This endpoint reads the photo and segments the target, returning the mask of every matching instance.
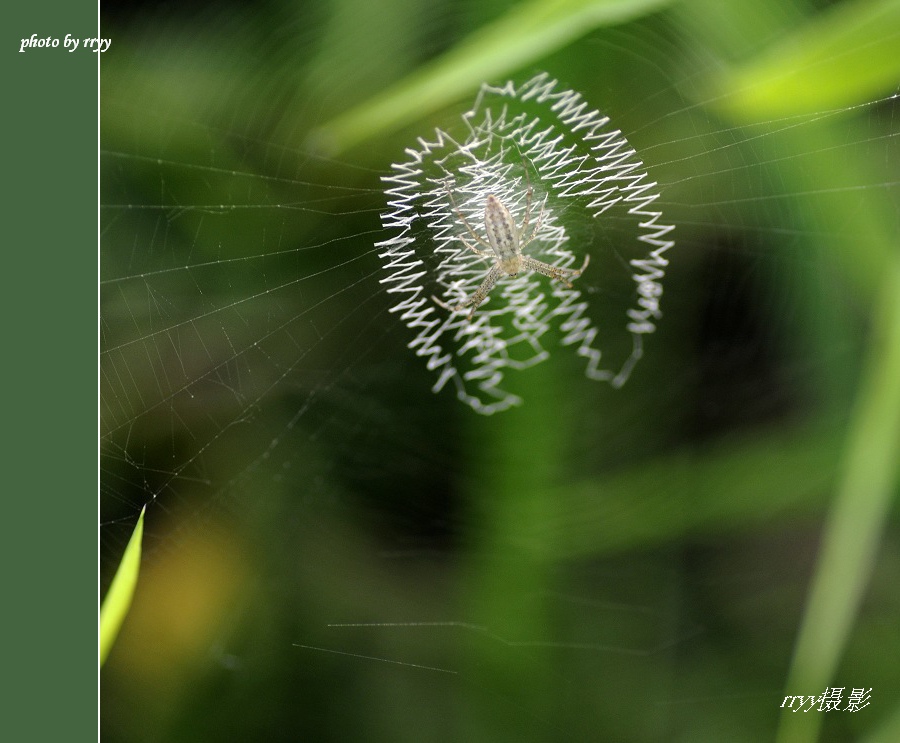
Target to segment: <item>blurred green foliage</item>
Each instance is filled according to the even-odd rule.
[[[102,66],[101,422],[103,463],[102,554],[114,566],[142,505],[155,544],[121,635],[102,674],[104,740],[531,741],[877,740],[897,722],[900,542],[892,504],[900,445],[900,277],[897,126],[898,2],[716,2],[444,2],[334,0],[315,4],[266,3],[128,12],[104,8],[104,35],[115,41]],[[520,376],[523,407],[491,418],[476,417],[447,394],[435,395],[378,283],[380,180],[411,140],[456,121],[483,81],[525,76],[544,68],[613,118],[659,183],[666,218],[677,226],[662,321],[631,381],[619,392],[585,381],[575,360],[562,353]],[[872,687],[872,704],[860,713],[782,713],[783,695],[820,694],[826,686]]]

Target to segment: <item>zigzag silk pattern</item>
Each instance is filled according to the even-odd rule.
[[[483,414],[493,414],[524,402],[509,386],[512,376],[548,359],[553,348],[573,348],[585,361],[585,377],[621,387],[644,352],[644,338],[657,329],[672,230],[655,204],[659,194],[636,153],[610,119],[590,107],[577,92],[563,89],[544,72],[522,84],[483,85],[471,109],[462,115],[458,135],[441,129],[406,150],[407,160],[392,165],[392,174],[384,177],[388,204],[381,221],[389,238],[376,243],[386,276],[380,281],[396,300],[391,307],[414,335],[407,346],[437,376],[432,390],[454,389],[459,400]],[[471,319],[438,306],[432,296],[451,306],[475,291],[491,267],[488,261],[465,246],[483,233],[484,202],[492,193],[507,207],[518,225],[534,236],[523,253],[555,266],[576,269],[590,253],[591,265],[570,287],[531,272],[503,277]]]

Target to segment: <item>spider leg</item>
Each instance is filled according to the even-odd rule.
[[[560,282],[569,288],[572,288],[571,280],[579,277],[588,266],[590,256],[586,255],[583,265],[578,269],[561,268],[527,256],[522,256],[522,262],[523,268],[534,271]]]
[[[522,163],[526,185],[526,204],[524,218],[519,230],[519,236],[520,248],[525,246],[534,240],[541,227],[543,222],[546,203],[546,198],[542,200],[540,210],[531,233],[526,236],[527,230],[530,224],[532,204],[534,190],[531,184],[527,166],[523,157]]]
[[[467,319],[471,321],[476,310],[485,299],[499,279],[504,274],[498,265],[494,265],[490,270],[480,286],[466,301],[459,309],[471,304],[472,306]]]
[[[493,254],[479,249],[460,236],[457,236],[457,239],[461,242],[469,249],[477,254],[481,257],[490,259],[493,258]]]
[[[452,210],[463,224],[472,237],[479,243],[491,249],[490,244],[478,235],[469,223],[465,216],[461,212],[452,193],[445,182],[445,189],[452,206]],[[461,241],[477,253],[484,253],[460,238]]]
[[[533,191],[533,187],[531,186],[527,168],[523,159],[523,167],[525,175],[526,185],[526,207],[523,222],[520,228],[520,237],[525,231],[529,223],[530,219]]]
[[[467,319],[471,321],[477,308],[484,302],[488,295],[503,273],[499,267],[495,265],[490,270],[481,284],[475,292],[459,305],[453,306],[446,303],[432,295],[432,300],[440,306],[452,312],[457,312],[462,310],[471,305],[472,307],[468,315]]]
[[[526,212],[526,217],[520,229],[519,242],[520,250],[534,241],[543,223],[545,210],[546,200],[544,200],[541,205],[537,220],[535,222],[530,234],[525,234],[528,223],[528,215]]]

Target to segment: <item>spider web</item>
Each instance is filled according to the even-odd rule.
[[[344,155],[325,157],[307,148],[308,133],[440,53],[449,29],[479,26],[455,2],[428,10],[395,2],[367,10],[337,2],[330,17],[315,7],[242,10],[229,6],[108,15],[114,44],[101,63],[101,570],[104,589],[142,507],[149,507],[138,601],[104,673],[105,739],[524,739],[529,736],[667,740],[675,727],[701,738],[703,721],[727,718],[767,739],[816,535],[801,519],[820,506],[835,451],[796,471],[780,458],[809,426],[816,441],[832,442],[822,420],[847,415],[859,369],[867,300],[899,231],[896,91],[738,126],[727,120],[709,86],[725,53],[681,16],[659,17],[593,33],[531,69],[490,81],[457,104]],[[475,291],[490,266],[459,243],[469,237],[454,209],[479,230],[487,194],[496,193],[522,225],[529,184],[541,226],[525,254],[560,267],[590,266],[569,288],[533,273],[502,279],[471,322],[434,304],[432,294],[452,305]],[[784,466],[798,499],[744,513],[769,493],[739,487]],[[699,464],[747,440],[768,456],[723,469]],[[463,723],[478,708],[491,723]],[[762,47],[786,30],[753,36]]]
[[[550,357],[542,339],[554,324],[561,330],[560,346],[576,346],[578,355],[587,359],[586,377],[621,386],[642,354],[643,336],[653,332],[661,315],[659,306],[672,226],[659,223],[661,213],[650,208],[658,196],[633,149],[604,115],[590,109],[576,92],[556,89],[557,84],[544,72],[519,86],[511,81],[501,88],[484,85],[473,108],[462,116],[469,133],[461,144],[444,131],[436,130],[434,141],[421,140],[419,149],[407,149],[408,161],[393,166],[397,174],[386,178],[391,209],[382,216],[385,228],[398,234],[378,244],[389,276],[383,280],[389,293],[403,298],[391,308],[417,335],[408,345],[439,375],[433,391],[437,393],[452,380],[460,400],[487,415],[522,402],[502,389],[505,369],[524,370]],[[522,225],[526,219],[527,192],[539,186],[540,226],[528,248],[542,261],[570,269],[578,259],[562,245],[569,240],[562,219],[605,220],[615,224],[616,238],[592,236],[585,250],[602,241],[609,254],[620,261],[595,262],[609,291],[626,294],[627,288],[613,288],[618,274],[635,283],[636,305],[618,311],[631,338],[623,359],[607,362],[597,341],[602,326],[608,335],[616,320],[582,299],[580,290],[557,284],[548,295],[532,274],[505,278],[499,282],[500,307],[479,309],[479,322],[470,322],[460,314],[442,318],[429,297],[440,290],[452,302],[472,294],[484,278],[482,264],[459,248],[456,211],[472,226],[489,193],[496,195]],[[623,245],[636,240],[649,246],[649,254],[622,257]],[[626,213],[617,219],[616,207]]]

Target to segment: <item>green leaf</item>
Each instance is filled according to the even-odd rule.
[[[343,150],[432,113],[478,87],[484,80],[495,80],[563,46],[597,27],[632,20],[667,4],[671,0],[534,0],[512,7],[504,16],[478,30],[440,58],[418,70],[388,90],[327,123],[311,135],[309,146],[332,153]]]
[[[130,607],[139,572],[144,515],[145,509],[142,509],[140,516],[109,590],[103,601],[100,612],[100,665],[102,666],[118,634],[119,630]]]
[[[862,104],[896,91],[900,73],[900,0],[860,0],[840,4],[829,11],[817,16],[795,33],[781,40],[767,51],[729,73],[718,81],[719,97],[718,106],[728,114],[741,120],[751,121],[816,112]]]

